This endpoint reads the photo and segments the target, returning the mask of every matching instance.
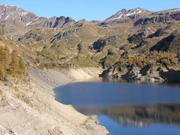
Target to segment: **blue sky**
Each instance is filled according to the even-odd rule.
[[[38,15],[39,16],[47,17],[49,18],[53,16],[69,16],[75,19],[76,20],[86,19],[87,20],[103,20],[107,18],[113,14],[124,8],[129,9],[138,7],[154,11],[157,11],[167,9],[176,8],[180,8],[180,0],[0,0],[0,4],[13,5],[20,7],[28,11],[30,11]]]

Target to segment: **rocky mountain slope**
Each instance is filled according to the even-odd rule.
[[[123,9],[118,12],[105,20],[106,21],[110,21],[119,19],[128,18],[133,19],[143,15],[146,15],[151,13],[153,12],[144,9],[138,8],[134,9],[126,10],[128,9]]]
[[[50,18],[40,17],[36,16],[35,14],[24,10],[15,6],[1,5],[0,6],[0,24],[4,26],[7,32],[6,34],[10,35],[14,35],[25,34],[23,33],[33,28],[44,28],[42,27],[49,28],[58,28],[70,26],[76,22],[71,18],[62,16],[60,17],[54,17]]]
[[[126,71],[129,71],[129,66],[134,65],[140,69],[143,68],[134,63],[128,62],[133,57],[139,59],[139,57],[151,53],[156,55],[155,51],[170,52],[173,54],[173,59],[171,56],[171,62],[168,62],[170,60],[165,60],[166,65],[164,69],[169,70],[167,63],[176,70],[179,69],[179,61],[177,60],[179,57],[179,35],[180,21],[179,23],[180,15],[180,9],[173,9],[155,12],[139,8],[127,10],[123,9],[117,13],[108,18],[104,21],[93,21],[89,22],[85,20],[81,20],[76,23],[71,17],[53,17],[49,19],[42,17],[38,17],[32,13],[25,11],[14,6],[1,6],[0,12],[2,17],[1,18],[0,24],[4,25],[5,35],[17,40],[19,44],[25,45],[27,49],[29,48],[32,52],[36,53],[32,58],[39,67],[53,68],[54,67],[68,68],[75,67],[103,67],[105,71],[111,71],[110,68],[117,67],[117,63],[124,60],[124,67],[128,66]],[[153,60],[157,67],[163,64],[161,59]],[[148,66],[148,62],[140,61],[141,65]],[[159,56],[146,55],[154,58]],[[159,72],[154,76],[159,76]],[[176,63],[174,66],[172,60]],[[160,58],[165,59],[166,56]],[[119,75],[120,79],[123,75]],[[149,61],[149,58],[145,59]]]
[[[93,76],[101,74],[102,77],[130,81],[152,82],[156,81],[160,82],[169,81],[171,82],[180,81],[180,20],[180,9],[174,9],[154,12],[138,8],[130,10],[122,10],[104,21],[91,21],[81,20],[77,22],[69,17],[53,17],[51,18],[39,17],[32,13],[14,6],[0,5],[0,47],[8,46],[11,50],[17,49],[24,62],[30,71],[28,76],[19,78],[11,77],[7,83],[1,82],[0,95],[0,133],[8,133],[15,134],[19,133],[26,134],[84,134],[103,135],[108,133],[105,129],[97,124],[99,122],[93,117],[87,117],[78,113],[71,107],[63,105],[54,101],[51,90],[58,85],[70,82],[74,79],[80,79],[89,78]],[[95,68],[88,68],[91,67],[100,67],[103,69]],[[38,68],[38,70],[30,70],[33,68]],[[43,71],[41,69],[49,70],[49,72]],[[69,117],[74,113],[73,117]]]
[[[76,111],[73,107],[68,105],[64,105],[56,101],[54,95],[53,88],[69,83],[77,79],[88,79],[96,76],[101,73],[102,70],[98,68],[86,68],[75,70],[65,70],[61,71],[53,69],[54,70],[44,71],[40,69],[33,69],[37,67],[36,57],[37,59],[38,54],[29,49],[30,48],[19,42],[10,39],[4,36],[4,31],[3,27],[0,27],[0,57],[2,61],[3,54],[3,48],[7,46],[10,51],[16,50],[20,53],[18,55],[22,57],[28,69],[28,72],[24,74],[19,74],[11,73],[8,69],[4,80],[2,77],[2,64],[1,62],[0,75],[1,80],[0,83],[0,133],[2,135],[12,134],[10,135],[30,135],[28,134],[39,135],[41,134],[46,135],[71,135],[84,134],[105,135],[109,133],[104,127],[100,126],[98,121],[96,117],[94,116],[91,117],[85,116]]]

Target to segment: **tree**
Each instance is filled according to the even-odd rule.
[[[0,62],[3,63],[4,61],[4,48],[2,47],[0,47]]]
[[[19,61],[18,52],[15,48],[15,50],[13,50],[11,54],[11,58],[10,69],[11,73],[15,73],[19,65]]]
[[[1,80],[5,78],[6,73],[4,69],[4,67],[2,63],[0,63],[0,76]]]
[[[4,51],[4,66],[6,70],[9,68],[9,65],[11,61],[11,58],[10,51],[7,45],[6,44]]]
[[[25,73],[26,69],[26,67],[22,58],[20,56],[19,61],[19,68],[18,72],[21,73]]]

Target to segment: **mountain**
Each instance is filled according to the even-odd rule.
[[[155,23],[166,24],[171,23],[173,21],[179,21],[180,19],[180,9],[177,8],[175,9],[164,10],[156,12],[150,11],[144,9],[138,8],[134,8],[136,9],[131,9],[129,10],[123,9],[118,12],[105,20],[105,21],[99,23],[100,26],[106,26],[120,24],[124,23],[136,26],[141,25],[140,27],[144,26],[145,25],[152,25],[150,26],[151,28],[153,24],[155,27],[159,27],[158,25],[154,25]]]
[[[101,133],[101,128],[96,126],[97,120],[91,117],[85,118],[78,122],[79,116],[73,118],[74,122],[69,119],[72,114],[64,115],[67,108],[62,105],[58,107],[56,103],[50,100],[55,98],[49,97],[49,88],[53,87],[69,80],[73,80],[69,74],[77,75],[83,73],[83,78],[99,75],[101,68],[103,73],[100,76],[104,79],[111,79],[120,81],[124,80],[128,81],[149,82],[180,82],[180,9],[175,9],[153,12],[143,9],[138,8],[129,10],[123,10],[103,21],[91,21],[81,20],[76,22],[72,18],[63,16],[50,18],[40,17],[35,14],[14,6],[0,5],[0,52],[1,58],[0,71],[0,77],[2,85],[0,92],[0,106],[3,107],[2,113],[7,112],[7,118],[0,114],[0,134],[4,133],[11,134],[17,134],[12,129],[24,134],[72,134],[109,134],[103,130]],[[160,122],[166,124],[172,124],[179,125],[180,117],[175,115],[175,111],[179,112],[179,107],[175,105],[160,105],[156,106],[132,106],[116,108],[107,108],[103,110],[110,117],[125,125],[141,126]],[[17,76],[15,73],[9,77],[11,71],[7,66],[8,57],[7,52],[12,52],[14,60],[9,60],[12,64],[11,67],[16,67]],[[23,60],[29,71],[30,75],[24,78],[18,75],[26,67],[22,66]],[[134,113],[129,115],[122,110],[129,110]],[[22,57],[17,64],[17,56]],[[158,110],[167,110],[160,114]],[[60,110],[54,110],[53,108],[60,108]],[[86,68],[88,67],[101,67],[97,68]],[[7,125],[1,125],[1,123],[7,123]],[[3,83],[2,79],[7,80],[8,80]],[[69,109],[74,112],[71,106]],[[61,76],[58,80],[56,76]],[[5,68],[6,73],[2,71]],[[98,133],[94,132],[95,128]],[[77,69],[82,67],[82,70]],[[16,53],[13,54],[14,49]],[[14,64],[19,66],[12,66]],[[44,88],[47,89],[45,93]],[[170,115],[173,117],[166,117]]]
[[[6,31],[7,31],[6,34],[9,35],[18,35],[22,33],[26,32],[31,29],[38,28],[59,28],[66,27],[70,26],[76,22],[71,18],[69,17],[60,16],[62,17],[53,17],[51,18],[39,17],[33,13],[29,12],[15,6],[1,5],[0,6],[0,24],[4,26]]]
[[[179,42],[180,36],[179,32],[180,28],[180,9],[173,9],[154,12],[139,8],[132,9],[128,10],[124,9],[121,10],[104,21],[91,21],[81,20],[76,22],[72,18],[63,16],[59,17],[46,18],[44,17],[39,17],[32,13],[14,6],[10,6],[0,5],[0,25],[4,25],[4,36],[11,38],[20,44],[24,45],[26,49],[33,53],[32,59],[37,63],[39,67],[63,67],[67,68],[72,67],[76,67],[99,66],[104,68],[103,77],[123,78],[127,80],[135,80],[140,79],[151,80],[148,78],[154,78],[159,81],[165,80],[165,76],[160,76],[160,72],[163,73],[172,69],[180,69],[179,65],[180,47]],[[145,76],[144,69],[147,69]],[[161,53],[156,53],[156,51],[160,51]],[[151,69],[155,72],[152,74]]]
[[[157,22],[160,23],[165,23],[163,24],[167,23],[166,24],[171,22],[174,21],[179,21],[180,19],[180,9],[169,9],[171,10],[167,10],[156,12],[154,12],[148,15],[143,17],[144,18],[141,18],[134,23],[135,27],[136,26],[140,24],[141,25],[145,25]]]
[[[15,6],[0,5],[0,19],[2,23],[3,21],[5,25],[10,25],[8,26],[12,25],[23,26],[27,26],[32,24],[36,22],[34,21],[39,19],[39,17],[38,17],[34,14],[30,12],[28,12],[20,8],[18,8]]]
[[[144,9],[138,8],[134,8],[136,9],[129,9],[131,10],[123,9],[121,10],[115,14],[105,20],[106,21],[110,21],[119,19],[128,18],[132,19],[136,18],[141,15],[146,15],[151,13],[152,12]]]
[[[75,22],[76,21],[69,17],[60,16],[62,17],[53,17],[44,22],[43,27],[54,28],[59,28],[66,27],[68,24],[69,26],[74,24]]]

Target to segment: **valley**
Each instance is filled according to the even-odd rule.
[[[108,131],[100,124],[95,116],[86,116],[78,112],[71,105],[63,105],[55,100],[53,89],[56,87],[61,86],[74,81],[85,80],[100,77],[107,80],[122,81],[144,83],[159,83],[180,82],[180,9],[172,9],[155,12],[140,8],[130,9],[123,9],[103,21],[94,20],[88,21],[84,19],[77,21],[70,17],[63,17],[65,16],[47,18],[38,16],[31,12],[29,12],[15,6],[0,5],[0,52],[2,65],[4,69],[0,68],[0,84],[0,134],[7,133],[14,135],[24,135],[33,134],[54,135],[58,134],[75,135],[107,135]],[[13,50],[17,50],[16,62],[8,62],[4,61],[6,48],[9,49],[9,57],[14,58],[13,54]],[[147,108],[143,106],[133,106],[132,111],[137,108],[148,109],[163,107],[168,109],[168,105],[160,105]],[[139,116],[138,118],[146,123],[157,122],[162,120],[152,118],[148,120]],[[126,116],[132,119],[138,114],[133,114]],[[173,124],[178,124],[175,120],[176,114],[172,118]],[[12,71],[12,65],[16,63],[16,68]],[[117,111],[124,107],[115,107]],[[110,114],[115,112],[108,112],[113,119],[115,117]],[[154,117],[154,114],[148,114],[149,117]],[[3,70],[7,74],[2,74]],[[124,111],[120,115],[124,116]],[[161,114],[165,117],[168,115]],[[104,112],[109,111],[108,108]]]

